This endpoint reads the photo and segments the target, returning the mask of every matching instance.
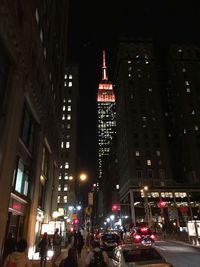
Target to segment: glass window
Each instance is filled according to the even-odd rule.
[[[64,142],[62,140],[61,144],[61,148],[63,148],[63,146]]]
[[[71,115],[69,114],[67,114],[67,120],[71,120]]]
[[[63,105],[63,111],[65,111],[66,107],[65,109],[65,105]]]
[[[67,180],[68,180],[68,173],[65,173],[64,175],[64,179]]]
[[[69,79],[72,79],[72,74],[69,74]]]
[[[67,111],[71,111],[71,106],[68,106]]]
[[[69,169],[69,162],[65,162],[65,169]]]
[[[67,79],[67,74],[65,74],[64,77],[64,79]]]
[[[16,191],[21,194],[25,196],[29,195],[28,194],[29,184],[29,172],[27,168],[25,166],[21,158],[19,159],[18,159],[16,171],[14,171],[14,176],[15,174],[14,181],[15,179],[14,185],[15,185],[14,187],[15,191]]]
[[[61,184],[59,184],[58,187],[58,191],[61,191]]]
[[[140,156],[140,152],[138,151],[136,151],[136,156]]]
[[[66,203],[67,203],[67,196],[64,196],[63,198],[63,202]]]
[[[116,187],[116,189],[119,189],[119,184],[117,184]]]
[[[70,142],[66,142],[66,148],[70,148]]]
[[[147,165],[150,166],[151,166],[151,160],[147,160]]]
[[[69,82],[68,85],[68,87],[72,87],[72,82]]]
[[[61,196],[58,196],[57,199],[57,203],[60,203],[61,201]]]
[[[62,114],[62,120],[65,120],[65,114]]]
[[[64,186],[64,191],[67,191],[68,189],[68,187],[66,183]]]

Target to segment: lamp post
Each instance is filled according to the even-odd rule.
[[[148,199],[147,192],[149,188],[147,187],[149,186],[144,186],[142,190],[141,188],[141,192],[145,193],[144,194],[144,199],[145,213],[147,221],[148,227],[152,226],[151,225],[150,218],[149,206],[148,203]]]

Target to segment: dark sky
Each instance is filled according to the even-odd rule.
[[[147,0],[128,1],[96,0],[71,0],[70,4],[68,38],[69,39],[68,50],[68,58],[73,61],[79,63],[80,81],[79,129],[79,168],[86,171],[89,175],[90,181],[95,180],[96,160],[96,97],[98,85],[101,78],[102,54],[102,49],[106,48],[106,57],[108,72],[108,76],[112,82],[112,74],[113,68],[112,63],[114,60],[117,40],[120,35],[130,35],[134,37],[151,37],[157,41],[157,46],[161,49],[173,40],[180,41],[195,42],[200,40],[200,32],[199,27],[200,23],[199,14],[199,10],[193,1],[171,1],[167,0],[163,1]]]

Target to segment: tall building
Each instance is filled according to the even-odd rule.
[[[99,182],[102,176],[102,161],[103,157],[109,155],[110,147],[112,143],[112,141],[116,131],[116,122],[115,118],[116,114],[115,109],[115,97],[112,83],[108,80],[106,64],[105,57],[105,50],[103,50],[103,58],[102,75],[102,79],[100,83],[99,84],[97,96],[97,107],[98,129],[98,174]]]
[[[199,159],[198,143],[199,129],[197,114],[199,113],[198,102],[198,86],[199,82],[198,73],[199,66],[198,59],[194,54],[198,54],[198,49],[196,48],[189,52],[188,48],[172,47],[167,58],[160,58],[167,64],[158,65],[158,58],[151,40],[144,40],[122,39],[118,49],[115,73],[115,87],[117,122],[117,149],[120,203],[122,216],[125,209],[129,210],[130,220],[133,224],[144,221],[161,223],[165,220],[173,220],[159,206],[159,201],[164,200],[168,206],[175,206],[177,210],[176,223],[184,225],[185,220],[180,211],[180,207],[186,205],[188,210],[187,217],[193,219],[198,217],[199,196],[200,192],[199,183],[199,168],[197,163]]]
[[[59,119],[61,112],[60,108],[63,104],[63,79],[65,71],[66,61],[68,1],[62,0],[58,3],[54,1],[16,1],[12,2],[0,0],[0,15],[1,19],[0,28],[0,151],[0,193],[2,201],[0,208],[1,225],[0,230],[0,251],[3,252],[3,245],[8,233],[11,232],[17,240],[24,238],[29,242],[29,256],[33,257],[34,245],[40,233],[42,223],[48,223],[52,218],[52,212],[57,210],[57,193],[60,162],[60,151],[61,135]]]
[[[77,171],[76,167],[77,159],[77,116],[78,94],[78,66],[74,64],[68,64],[65,71],[64,80],[64,89],[62,109],[61,122],[62,137],[61,144],[61,161],[59,178],[58,193],[58,200],[57,198],[59,214],[68,215],[68,209],[69,205],[74,205],[76,201],[75,190],[75,182],[77,178]]]

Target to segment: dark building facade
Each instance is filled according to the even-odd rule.
[[[61,135],[60,124],[58,119],[61,115],[60,107],[63,103],[63,78],[65,73],[67,36],[67,23],[68,1],[26,1],[1,1],[0,2],[0,15],[1,19],[0,26],[0,99],[1,105],[0,114],[0,194],[3,200],[0,209],[1,224],[0,231],[0,250],[2,251],[4,241],[9,231],[18,239],[25,238],[29,243],[29,256],[33,258],[34,244],[40,232],[42,223],[48,223],[52,218],[52,212],[57,210],[57,192],[60,161],[60,151]]]
[[[68,213],[69,211],[69,206],[74,206],[76,201],[75,186],[75,182],[77,178],[77,123],[78,87],[78,65],[72,64],[68,64],[65,71],[64,80],[64,90],[62,110],[61,121],[62,135],[61,146],[61,160],[59,180],[58,191],[58,199],[57,199],[60,215],[68,216],[68,218],[72,220]]]
[[[130,222],[134,224],[144,221],[163,223],[167,218],[164,210],[158,206],[159,201],[164,200],[169,210],[172,205],[178,211],[175,219],[178,225],[184,220],[179,210],[181,206],[187,206],[188,210],[186,217],[193,219],[198,217],[199,197],[199,172],[198,161],[199,157],[198,134],[199,128],[197,115],[199,111],[198,106],[198,87],[199,81],[198,72],[199,66],[198,49],[193,46],[191,51],[178,46],[172,46],[161,65],[151,40],[135,40],[125,39],[120,42],[117,54],[117,61],[115,71],[115,87],[117,122],[117,151],[120,201],[122,208],[129,211]]]

